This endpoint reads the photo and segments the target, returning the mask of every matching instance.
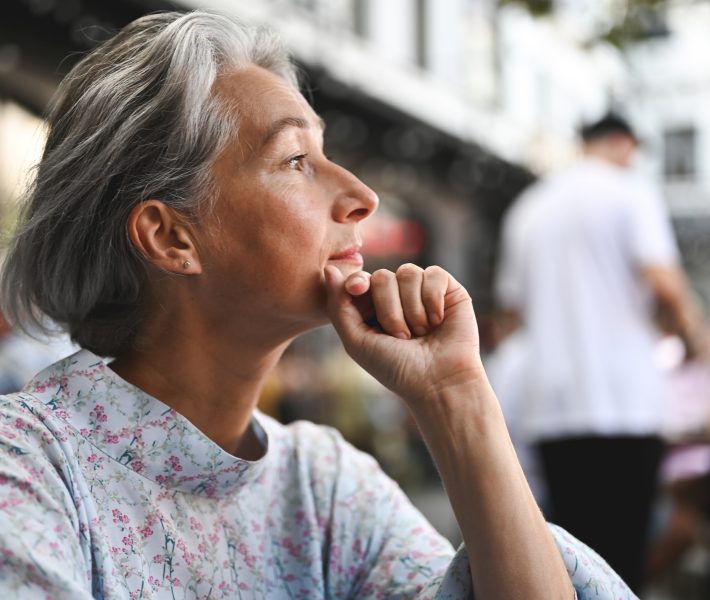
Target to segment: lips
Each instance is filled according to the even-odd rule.
[[[329,257],[329,261],[341,261],[361,264],[364,262],[362,256],[360,252],[361,246],[353,246],[348,248]]]

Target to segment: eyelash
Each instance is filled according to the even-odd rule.
[[[289,168],[294,169],[305,159],[308,157],[308,153],[303,153],[305,154],[300,154],[289,159],[288,158],[287,164]]]

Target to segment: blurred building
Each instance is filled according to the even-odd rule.
[[[641,126],[641,134],[650,160],[647,168],[663,185],[677,231],[687,269],[706,307],[710,309],[710,267],[706,258],[710,253],[710,113],[707,109],[710,104],[710,39],[707,34],[710,29],[710,5],[706,2],[680,2],[671,5],[663,12],[668,34],[629,46],[626,53],[632,80],[630,98],[634,116]]]
[[[278,30],[304,71],[307,93],[327,124],[326,143],[329,154],[359,175],[381,195],[383,209],[369,224],[371,232],[365,230],[368,267],[391,266],[405,261],[442,264],[478,294],[479,305],[486,306],[495,237],[492,225],[508,202],[533,178],[528,170],[515,164],[524,134],[499,106],[492,45],[486,41],[487,1],[451,0],[436,3],[423,0],[185,0],[177,3],[157,0],[11,0],[3,5],[0,23],[0,99],[10,100],[41,116],[56,85],[81,55],[120,27],[145,12],[178,7],[217,9]]]

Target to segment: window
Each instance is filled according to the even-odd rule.
[[[352,30],[359,36],[365,38],[369,36],[368,23],[368,0],[351,0],[352,12]]]
[[[316,6],[316,0],[292,0],[294,5],[298,8],[304,10],[308,12],[315,12]]]
[[[428,47],[427,24],[427,0],[415,0],[415,41],[416,45],[415,49],[416,53],[415,56],[417,65],[424,69],[428,67]]]
[[[669,178],[676,179],[692,179],[696,172],[696,130],[690,127],[685,128],[671,129],[665,131],[664,136],[664,167],[665,175]]]

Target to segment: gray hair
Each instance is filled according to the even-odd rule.
[[[74,342],[102,356],[116,356],[134,346],[136,333],[147,311],[147,266],[129,239],[126,228],[129,211],[140,202],[154,197],[189,218],[197,219],[211,209],[216,194],[209,170],[215,158],[235,134],[239,125],[212,91],[213,84],[221,71],[251,64],[262,66],[298,88],[296,69],[278,39],[267,30],[245,26],[227,16],[202,11],[157,13],[135,20],[80,61],[61,83],[50,110],[48,139],[9,251],[0,283],[4,311],[9,320],[27,331],[48,332],[48,318],[69,332]]]

